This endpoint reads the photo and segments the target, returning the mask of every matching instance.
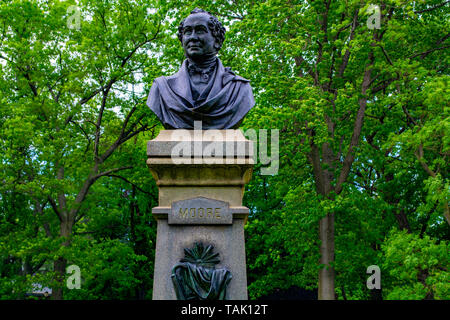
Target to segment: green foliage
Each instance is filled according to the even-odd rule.
[[[97,269],[87,268],[83,271],[88,280],[103,270],[111,275],[116,269],[119,283],[113,289],[97,290],[77,296],[66,292],[71,297],[142,297],[151,293],[154,231],[150,210],[156,203],[156,188],[146,168],[145,142],[156,134],[157,121],[145,105],[146,94],[142,74],[146,69],[146,77],[156,77],[164,67],[148,54],[157,48],[165,33],[163,22],[166,9],[151,11],[146,9],[157,6],[157,2],[145,1],[132,6],[128,1],[84,1],[80,2],[60,1],[41,2],[33,1],[3,1],[0,7],[2,42],[0,46],[0,102],[0,182],[1,219],[0,250],[1,279],[5,284],[2,298],[25,297],[31,290],[34,282],[54,288],[53,295],[62,299],[64,266],[70,262],[69,255],[85,256],[86,260],[100,259]],[[118,265],[110,270],[101,252],[114,256],[113,243],[118,249]],[[77,12],[80,14],[79,25],[68,25]],[[76,247],[77,242],[86,239],[85,247]],[[127,263],[130,269],[121,273]],[[130,173],[122,175],[123,171],[131,169]]]
[[[395,231],[390,233],[382,247],[385,260],[383,264],[383,268],[389,275],[392,282],[385,289],[385,294],[387,299],[405,300],[419,300],[427,298],[432,298],[442,300],[446,300],[450,299],[450,273],[449,268],[450,264],[449,253],[450,247],[448,241],[441,241],[438,243],[426,235],[422,239],[416,235]]]
[[[81,289],[65,289],[65,299],[127,299],[134,298],[139,285],[142,280],[134,274],[138,271],[140,263],[148,263],[148,258],[143,255],[137,255],[129,245],[118,240],[88,241],[84,239],[80,239],[72,243],[69,264],[74,264],[79,266],[81,271]],[[147,299],[151,298],[151,295],[146,295]],[[147,281],[152,278],[145,277]]]
[[[420,1],[389,0],[378,2],[381,10],[381,29],[367,29],[368,1],[295,1],[275,0],[115,1],[36,1],[10,0],[0,3],[0,215],[0,299],[26,299],[36,284],[61,290],[63,299],[151,299],[156,227],[150,209],[157,205],[157,188],[146,166],[146,141],[156,136],[161,127],[144,102],[154,78],[175,72],[185,57],[175,33],[180,22],[196,6],[216,14],[228,30],[219,57],[238,74],[250,80],[257,103],[243,123],[243,129],[279,129],[279,171],[273,175],[261,175],[263,164],[257,162],[251,182],[245,188],[244,203],[252,212],[245,228],[249,291],[252,300],[295,285],[312,291],[318,287],[319,253],[318,224],[329,212],[335,215],[335,259],[330,263],[335,269],[335,293],[339,299],[372,299],[374,293],[366,288],[367,266],[380,265],[384,299],[449,299],[448,249],[450,216],[449,209],[449,56],[448,52],[449,6],[438,0]],[[59,261],[81,267],[82,289],[67,290]],[[69,28],[70,5],[76,5],[80,13],[80,27]]]

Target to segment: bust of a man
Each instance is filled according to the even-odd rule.
[[[236,129],[240,124],[247,113],[255,104],[253,94],[248,80],[237,75],[229,68],[225,68],[217,55],[225,38],[225,29],[215,16],[201,9],[194,9],[188,17],[182,21],[178,29],[178,37],[183,47],[186,58],[178,72],[172,76],[160,77],[154,80],[147,102],[148,106],[158,117],[166,129],[194,129],[194,121],[201,121],[202,129]]]

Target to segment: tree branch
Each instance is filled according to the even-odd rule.
[[[377,45],[381,48],[384,55],[386,59],[390,65],[393,65],[392,60],[391,60],[383,46],[381,44]]]
[[[335,191],[338,195],[342,190],[342,185],[346,180],[350,171],[355,156],[354,154],[356,146],[358,145],[364,119],[365,112],[367,103],[367,98],[365,96],[370,84],[371,76],[372,69],[371,68],[374,59],[373,52],[370,52],[369,55],[370,64],[366,68],[364,75],[362,84],[361,93],[363,97],[359,99],[359,103],[360,107],[357,113],[353,127],[353,131],[349,147],[345,158],[343,162],[341,171],[336,184]]]
[[[121,167],[108,170],[98,174],[91,178],[94,180],[94,181],[103,176],[106,176],[111,174],[112,173],[116,172],[133,168],[133,166],[123,166],[125,167]]]
[[[118,175],[110,174],[109,174],[104,175],[104,176],[116,178],[120,179],[133,186],[138,190],[143,193],[153,196],[153,198],[156,202],[156,199],[153,194],[144,190],[135,184],[124,177]]]
[[[96,130],[94,142],[94,158],[97,163],[98,161],[98,157],[99,145],[101,124],[104,111],[104,110],[106,106],[107,97],[114,82],[116,81],[117,77],[113,77],[108,83],[106,87],[103,91],[103,95],[101,104],[97,119],[96,126]]]
[[[89,190],[93,183],[99,178],[106,175],[116,172],[124,170],[134,168],[131,166],[126,166],[124,167],[116,168],[108,170],[98,174],[91,174],[85,181],[82,187],[76,196],[74,204],[69,214],[71,218],[75,221],[79,221],[75,218],[80,208],[82,203],[86,197]],[[97,163],[91,171],[95,173],[98,167]]]
[[[431,170],[427,164],[424,158],[423,144],[420,144],[416,151],[414,153],[417,159],[423,168],[430,176],[434,178],[436,177],[436,173]]]
[[[402,105],[402,108],[404,112],[407,117],[415,126],[419,126],[413,118],[406,108],[406,106]]]
[[[61,215],[58,209],[56,202],[49,196],[48,197],[48,201],[49,201],[52,208],[56,214],[60,222],[64,221],[63,220]]]
[[[132,132],[129,130],[126,135],[119,135],[119,136],[116,140],[99,158],[99,163],[103,162],[113,153],[115,149],[128,140],[137,134],[144,131],[150,130],[156,127],[158,125],[156,124],[151,127],[149,129],[147,125],[144,125],[136,131]]]
[[[44,215],[43,209],[48,201],[48,199],[42,206],[39,202],[38,199],[33,196],[32,197],[35,202],[35,209],[39,214],[42,218]],[[50,228],[48,223],[47,222],[43,222],[43,224],[44,230],[48,238],[52,238],[52,236]]]
[[[417,11],[414,11],[414,13],[418,14],[426,12],[429,12],[436,9],[441,7],[445,5],[450,2],[450,1],[446,1],[442,3],[441,3],[429,8]]]
[[[115,76],[109,81],[104,89],[102,89],[103,95],[101,105],[97,119],[96,128],[96,132],[94,142],[94,157],[96,162],[103,162],[99,160],[99,149],[100,131],[103,114],[104,110],[106,106],[106,102],[108,94],[110,91],[113,84],[118,80],[119,76]],[[149,39],[147,38],[142,42],[132,49],[130,53],[124,58],[123,58],[121,63],[120,68],[123,68],[139,48],[152,41],[156,39],[160,31],[161,21],[159,21],[157,29],[153,37]],[[125,120],[128,122],[129,118]]]
[[[80,105],[82,105],[86,103],[100,92],[101,92],[101,88],[99,89],[97,89],[92,92],[92,93],[85,97],[81,99],[78,103]]]
[[[428,50],[424,52],[415,54],[408,59],[412,59],[418,57],[416,56],[421,56],[421,59],[423,59],[429,54],[435,51],[445,49],[450,47],[450,45],[446,45],[446,46],[439,47]]]
[[[157,30],[152,38],[149,39],[146,37],[145,41],[142,42],[135,47],[123,60],[121,64],[122,69],[123,68],[127,62],[134,54],[137,50],[146,44],[156,39],[160,31],[161,23],[161,21],[158,22]]]
[[[85,154],[86,154],[88,150],[91,143],[91,139],[90,138],[86,132],[82,127],[81,125],[74,121],[70,120],[70,123],[72,123],[78,127],[82,132],[84,136],[85,136],[88,141],[88,143],[86,147],[86,149],[84,153]]]

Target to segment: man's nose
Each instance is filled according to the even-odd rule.
[[[188,40],[197,40],[199,39],[199,35],[194,31],[192,31],[188,36]]]

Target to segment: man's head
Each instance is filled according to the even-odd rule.
[[[219,51],[225,38],[225,29],[219,21],[212,14],[201,9],[194,9],[188,17],[181,22],[178,31],[178,37],[181,42],[187,57],[194,59],[200,59],[203,57],[215,54]]]

